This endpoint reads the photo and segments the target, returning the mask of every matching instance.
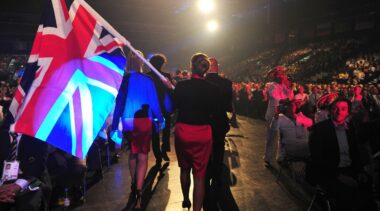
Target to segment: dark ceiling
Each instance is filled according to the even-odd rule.
[[[117,30],[123,35],[137,48],[142,50],[146,54],[153,52],[163,52],[167,54],[173,67],[185,67],[190,56],[197,51],[204,51],[209,54],[222,57],[228,49],[233,49],[237,45],[248,46],[252,44],[251,40],[257,40],[259,35],[266,36],[269,28],[289,27],[299,21],[330,14],[343,9],[348,5],[355,6],[355,4],[360,5],[364,2],[371,2],[375,0],[265,0],[215,0],[218,9],[212,14],[207,16],[199,13],[195,5],[197,0],[87,0],[87,2]],[[18,38],[31,43],[33,39],[46,0],[8,0],[1,3],[0,12],[0,40],[9,37]],[[219,32],[212,34],[205,31],[205,23],[210,17],[218,20],[221,26]]]
[[[218,5],[217,11],[212,15],[207,16],[200,14],[195,6],[196,0],[87,0],[88,3],[116,29],[130,41],[135,47],[143,50],[146,54],[159,51],[173,55],[178,56],[178,50],[182,56],[184,51],[189,51],[183,56],[187,58],[194,52],[210,44],[220,46],[220,43],[214,43],[221,38],[204,37],[211,35],[205,33],[205,22],[211,18],[215,18],[226,23],[243,11],[264,0],[221,0],[217,1]],[[21,40],[26,40],[31,43],[38,25],[40,17],[44,7],[45,0],[14,0],[1,3],[0,11],[0,26],[3,30],[0,34],[2,38],[12,37],[13,38],[17,37]],[[178,66],[183,63],[182,59],[180,62],[173,62]],[[216,37],[222,37],[226,35],[220,35]],[[211,41],[204,39],[212,39]]]

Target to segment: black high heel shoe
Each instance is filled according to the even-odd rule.
[[[136,199],[135,206],[133,210],[138,211],[142,210],[142,192],[141,190],[137,190],[136,193]]]
[[[189,211],[191,207],[191,203],[190,200],[184,200],[182,203],[182,208],[187,208]]]

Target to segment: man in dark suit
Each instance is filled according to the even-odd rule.
[[[331,118],[314,125],[310,133],[309,142],[311,156],[310,171],[308,174],[313,182],[322,186],[328,192],[328,196],[332,198],[337,210],[375,210],[368,178],[363,170],[361,163],[357,146],[356,132],[354,127],[346,122],[350,109],[350,102],[342,98],[338,98],[331,104],[330,111]]]
[[[166,152],[170,151],[170,133],[172,105],[171,98],[171,91],[153,71],[147,73],[153,80],[155,84],[160,105],[162,113],[165,119],[165,126],[162,132],[162,145],[160,148],[159,127],[158,122],[153,122],[152,142],[152,146],[154,155],[156,159],[156,164],[161,164],[162,158],[166,161],[169,161],[169,158]],[[167,61],[167,58],[162,54],[155,54],[149,60],[152,65],[164,76],[172,83],[171,75],[162,71],[163,67]]]
[[[0,186],[0,210],[9,210],[13,209],[18,210],[39,210],[42,206],[46,210],[48,209],[48,205],[51,188],[49,176],[47,172],[46,163],[48,152],[48,146],[45,142],[39,141],[32,137],[24,135],[23,134],[18,143],[18,152],[17,159],[19,162],[19,174],[17,179],[6,181]],[[0,173],[3,174],[3,165],[5,161],[10,159],[11,149],[9,130],[9,126],[4,126],[0,130]]]
[[[226,134],[230,128],[229,124],[229,120],[227,116],[227,112],[232,112],[232,83],[230,80],[223,78],[218,75],[219,69],[217,60],[214,58],[210,58],[210,67],[206,76],[206,81],[210,82],[218,87],[220,92],[220,103],[216,109],[217,109],[216,115],[212,118],[211,127],[212,125],[213,144],[213,148],[211,158],[209,161],[209,165],[206,180],[206,189],[207,192],[204,206],[205,210],[215,210],[217,203],[216,195],[221,184],[221,179],[223,163],[224,153],[224,142]],[[211,179],[213,184],[209,186]],[[211,190],[211,186],[214,188]]]

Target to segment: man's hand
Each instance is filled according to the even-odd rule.
[[[162,80],[165,85],[168,89],[174,89],[175,88],[173,84],[166,78],[164,79],[166,80]]]
[[[15,201],[15,197],[17,193],[21,190],[21,187],[16,184],[12,183],[13,184],[8,184],[0,186],[0,202],[7,203],[14,203]]]

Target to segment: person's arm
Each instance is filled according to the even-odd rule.
[[[115,143],[120,144],[122,143],[122,139],[121,134],[118,130],[120,118],[121,117],[124,110],[126,99],[126,95],[128,83],[128,81],[126,77],[124,77],[117,96],[114,110],[112,120],[110,135],[112,137],[110,137]]]
[[[272,120],[270,125],[270,129],[273,131],[278,131],[280,127],[281,123],[281,121],[282,117],[277,115],[275,115]]]
[[[120,118],[121,117],[124,110],[126,98],[127,85],[127,81],[126,78],[123,78],[123,80],[119,90],[118,94],[116,98],[115,108],[113,114],[112,120],[111,131],[114,131],[118,129],[119,122]]]
[[[173,92],[172,96],[172,100],[173,112],[179,108],[179,95],[180,95],[179,93],[181,89],[180,86],[181,88],[181,83],[178,83],[176,86],[175,90]]]
[[[150,93],[146,96],[149,96],[149,100],[148,104],[150,105],[150,108],[155,118],[159,121],[160,125],[164,125],[164,119],[163,114],[162,114],[160,105],[157,94],[156,88],[153,81],[152,80],[148,80],[146,85],[147,87],[147,91]]]

